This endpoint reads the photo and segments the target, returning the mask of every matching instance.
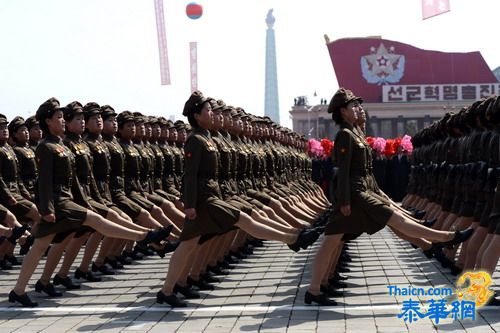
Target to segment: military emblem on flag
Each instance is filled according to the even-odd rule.
[[[370,49],[371,55],[366,55],[361,57],[361,66],[362,74],[368,83],[377,84],[379,85],[384,84],[396,83],[400,81],[404,74],[405,59],[404,55],[395,54],[395,48],[390,46],[389,51],[382,42],[378,48],[372,47]]]

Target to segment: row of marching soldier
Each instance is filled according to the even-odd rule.
[[[9,122],[4,116],[0,116],[1,166],[0,228],[1,235],[0,254],[3,270],[20,264],[20,258],[13,254],[17,243],[24,256],[16,284],[8,296],[9,301],[32,307],[37,305],[26,292],[28,282],[45,254],[43,273],[34,286],[35,291],[51,297],[62,297],[62,289],[79,289],[81,283],[94,283],[145,256],[158,254],[161,258],[173,251],[165,284],[157,294],[157,301],[175,306],[187,306],[186,299],[200,298],[200,291],[213,289],[221,274],[227,274],[237,261],[249,254],[266,239],[282,241],[294,251],[306,248],[317,240],[322,229],[312,226],[331,206],[319,187],[310,180],[310,161],[305,152],[305,139],[264,117],[258,117],[197,92],[190,97],[184,110],[190,124],[128,111],[117,114],[112,107],[91,102],[84,105],[76,101],[63,106],[53,97],[40,105],[35,116],[25,120],[17,116]],[[76,258],[83,249],[82,258],[75,271],[71,271]]]

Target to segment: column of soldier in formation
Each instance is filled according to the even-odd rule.
[[[268,118],[255,116],[238,107],[231,107],[220,100],[208,99],[214,116],[207,135],[215,146],[208,145],[216,153],[217,163],[209,178],[217,184],[211,187],[198,181],[195,189],[183,180],[185,159],[197,152],[184,152],[184,145],[192,127],[182,121],[173,122],[162,117],[146,116],[138,112],[124,111],[118,114],[110,105],[101,106],[93,102],[83,105],[76,100],[62,107],[57,99],[52,98],[40,105],[35,115],[26,119],[17,116],[9,122],[5,116],[0,115],[0,267],[5,270],[21,264],[16,249],[24,256],[19,276],[8,300],[27,306],[37,306],[26,293],[27,285],[42,257],[46,256],[42,274],[35,286],[35,291],[53,297],[62,296],[61,288],[80,289],[80,283],[101,281],[103,275],[114,275],[116,270],[146,256],[157,255],[163,258],[165,254],[176,250],[185,224],[189,222],[185,214],[184,198],[192,192],[208,201],[216,197],[233,207],[259,228],[280,234],[273,239],[283,240],[294,252],[311,245],[322,231],[317,222],[325,222],[331,206],[320,187],[311,181],[311,162],[306,153],[307,141],[290,130],[279,126]],[[252,249],[263,244],[261,237],[252,237],[240,228],[224,228],[201,231],[194,251],[178,271],[170,295],[160,290],[156,301],[174,306],[187,306],[178,294],[187,299],[200,297],[199,290],[212,290],[220,275],[227,274],[237,261],[252,253]],[[82,258],[75,271],[70,271],[82,249]],[[195,165],[199,179],[203,179],[203,165]]]
[[[435,257],[445,268],[449,268],[454,276],[464,271],[481,270],[493,275],[500,256],[500,98],[495,96],[477,101],[456,113],[447,113],[443,118],[416,134],[412,139],[414,147],[408,194],[402,202],[403,206],[414,211],[419,215],[431,221],[434,229],[441,230],[463,229],[472,226],[475,234],[461,246],[443,250],[436,249],[427,244],[413,243],[423,249],[427,257]],[[490,305],[500,305],[500,301],[492,297]]]

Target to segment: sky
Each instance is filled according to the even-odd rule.
[[[198,0],[205,12],[199,20],[190,20],[185,13],[185,7],[190,1],[164,0],[167,41],[172,85],[161,86],[155,17],[153,0],[0,0],[0,111],[10,119],[17,115],[26,117],[33,114],[42,102],[54,95],[64,105],[75,100],[85,103],[92,101],[113,106],[117,112],[127,110],[182,119],[182,108],[190,93],[189,42],[198,41],[198,87],[205,94],[258,115],[264,114],[264,96],[266,16],[269,9],[274,8],[281,125],[291,126],[289,112],[295,96],[306,95],[314,103],[321,98],[330,98],[338,87],[323,35],[327,34],[332,41],[339,38],[376,36],[409,44],[423,49],[459,52],[480,51],[492,70],[500,65],[500,46],[496,38],[500,0],[450,0],[451,12],[426,20],[421,20],[421,0]]]

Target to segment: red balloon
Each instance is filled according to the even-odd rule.
[[[203,12],[203,7],[200,5],[196,3],[192,2],[193,3],[189,3],[186,7],[186,12],[187,16],[191,19],[198,19],[202,16]]]

